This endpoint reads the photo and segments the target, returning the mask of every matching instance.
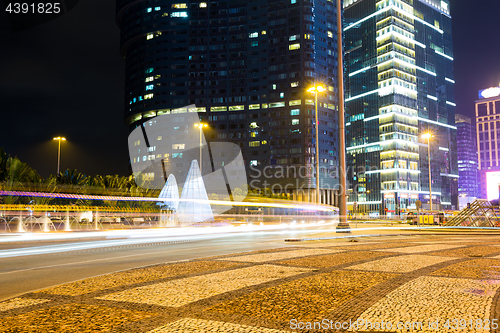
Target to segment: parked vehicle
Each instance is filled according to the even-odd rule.
[[[411,225],[442,225],[446,223],[447,218],[444,212],[440,211],[424,211],[418,212],[413,210],[408,212],[406,219],[406,222]]]

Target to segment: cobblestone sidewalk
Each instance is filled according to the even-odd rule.
[[[442,235],[434,236],[429,235],[364,239],[358,242],[350,242],[346,240],[304,242],[287,244],[285,248],[236,254],[146,267],[78,281],[28,294],[0,303],[0,332],[280,332],[487,332],[500,332],[494,328],[500,318],[500,237],[472,235],[468,237],[463,234],[459,236]]]

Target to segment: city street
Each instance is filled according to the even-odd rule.
[[[390,229],[352,230],[355,235],[376,236],[323,240],[306,240],[312,238],[347,236],[329,232],[329,226],[320,226],[310,230],[267,232],[253,235],[236,233],[214,236],[199,236],[187,243],[182,243],[139,247],[131,246],[99,251],[87,250],[71,253],[1,258],[2,298],[30,290],[41,290],[24,294],[0,303],[0,331],[53,331],[80,332],[84,331],[183,332],[215,331],[222,332],[270,332],[274,333],[325,330],[336,332],[356,331],[429,332],[465,331],[470,332],[496,332],[500,310],[500,237],[493,232],[421,231],[396,227]],[[118,272],[93,278],[84,278],[118,270]],[[282,242],[288,236],[302,241]],[[25,268],[23,278],[19,267]],[[136,269],[128,268],[156,264]]]

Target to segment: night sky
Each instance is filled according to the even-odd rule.
[[[62,145],[61,169],[75,169],[88,175],[103,174],[128,175],[127,127],[123,124],[124,62],[119,53],[119,30],[115,22],[115,0],[71,0],[76,4],[73,9],[52,21],[29,29],[14,32],[2,10],[0,18],[0,112],[1,116],[0,147],[4,147],[7,153],[18,156],[21,160],[28,163],[44,176],[57,171],[57,143],[51,139],[62,134],[69,140]],[[474,102],[477,97],[477,90],[500,84],[500,25],[497,17],[500,12],[500,0],[451,0],[451,11],[453,19],[455,89],[457,112],[474,117]]]

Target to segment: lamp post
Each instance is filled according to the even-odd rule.
[[[428,155],[429,173],[429,186],[430,204],[430,209],[432,212],[432,204],[433,206],[432,197],[432,189],[431,170],[430,151],[430,138],[433,136],[429,133],[427,133],[422,136],[425,139],[427,139],[428,147]]]
[[[349,230],[349,227],[347,223],[347,187],[346,152],[345,125],[344,94],[344,80],[343,45],[343,34],[342,13],[343,9],[341,0],[336,0],[337,10],[337,49],[338,61],[337,65],[338,69],[338,107],[339,137],[339,162],[340,176],[339,183],[342,193],[340,193],[339,222],[339,229],[344,229]]]
[[[61,145],[61,141],[66,141],[66,138],[62,137],[56,137],[52,139],[58,141],[58,159],[57,174],[59,174],[60,170],[60,159]]]
[[[203,130],[202,132],[203,127],[208,127],[208,125],[203,123],[199,123],[194,126],[199,128],[199,140],[200,158],[200,174],[203,175],[202,172],[202,144]]]
[[[320,178],[319,166],[320,162],[319,155],[319,134],[318,105],[318,93],[325,91],[324,87],[320,86],[316,86],[308,89],[308,92],[315,94],[315,119],[316,127],[315,125],[316,145],[316,156],[315,160],[316,164],[316,200],[317,204],[321,204],[320,197]]]

